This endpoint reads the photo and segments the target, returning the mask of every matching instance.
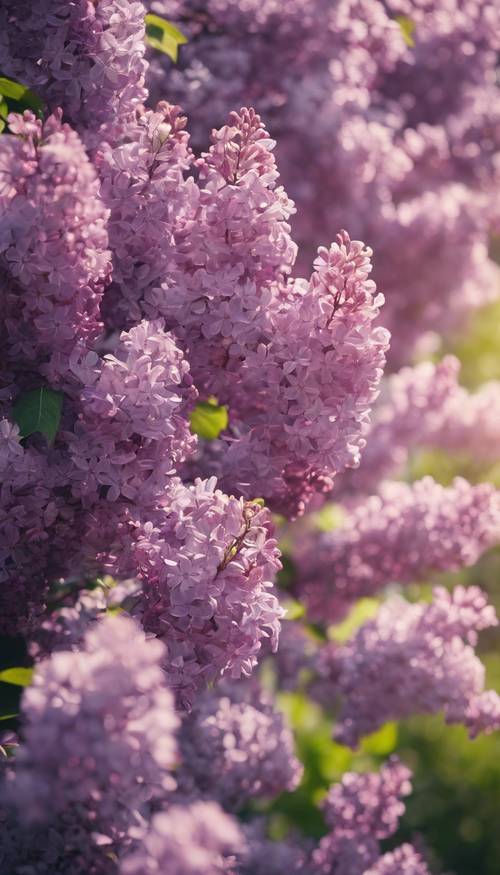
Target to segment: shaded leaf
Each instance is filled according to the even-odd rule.
[[[191,431],[206,440],[213,440],[217,438],[223,430],[227,428],[228,422],[228,414],[226,406],[220,406],[213,400],[199,402],[191,413],[190,420]]]
[[[413,38],[413,34],[415,30],[415,24],[409,17],[402,15],[396,16],[396,20],[400,27],[403,37],[404,41],[408,47],[412,48],[416,44]]]
[[[61,416],[63,400],[63,394],[45,387],[40,388],[26,392],[17,398],[13,407],[13,416],[20,429],[21,438],[25,438],[34,433],[38,432],[45,436],[49,444],[53,443],[58,430]]]
[[[0,681],[14,685],[24,687],[30,685],[33,675],[33,669],[24,667],[16,667],[7,669],[0,672]]]
[[[23,84],[10,79],[6,77],[0,77],[0,96],[9,103],[13,101],[20,106],[10,107],[10,111],[22,111],[25,109],[31,109],[38,114],[41,114],[43,110],[43,102],[33,91]]]
[[[187,38],[172,24],[158,15],[149,12],[145,17],[146,29],[146,40],[150,46],[168,55],[174,63],[177,63],[179,46],[187,43]]]

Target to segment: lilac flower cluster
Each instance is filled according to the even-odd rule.
[[[274,708],[271,699],[254,684],[233,683],[220,685],[216,691],[206,691],[198,697],[192,712],[183,722],[180,734],[180,748],[183,765],[177,775],[179,790],[182,794],[208,796],[217,800],[226,810],[233,811],[253,798],[277,796],[282,791],[295,789],[302,775],[302,767],[294,755],[292,734],[284,722],[283,715]]]
[[[57,111],[43,124],[28,112],[11,120],[11,129],[16,136],[3,137],[0,155],[0,210],[2,230],[0,240],[0,290],[2,357],[1,370],[15,369],[19,389],[19,377],[27,370],[26,380],[35,372],[48,377],[54,385],[72,386],[69,359],[75,348],[87,349],[96,339],[101,331],[100,304],[105,284],[109,281],[111,262],[106,225],[108,213],[100,198],[98,177],[76,132],[61,122],[61,111]]]
[[[375,618],[361,626],[351,641],[339,648],[328,644],[319,657],[319,672],[329,681],[331,694],[341,694],[342,708],[335,736],[344,743],[355,747],[363,735],[373,732],[388,720],[405,718],[415,713],[436,713],[443,710],[448,723],[465,723],[472,738],[480,732],[491,732],[500,728],[500,697],[493,691],[484,691],[484,668],[473,649],[480,631],[498,624],[495,612],[479,588],[458,586],[450,593],[443,588],[435,588],[432,604],[410,604],[396,595],[382,605]]]
[[[347,773],[340,784],[333,786],[323,803],[324,814],[331,831],[322,839],[313,854],[314,871],[326,875],[365,875],[369,872],[391,872],[392,855],[380,855],[379,842],[394,833],[405,807],[401,799],[411,791],[410,771],[396,759],[387,763],[378,774],[365,774]],[[396,859],[401,860],[404,865],[398,872],[402,875],[410,875],[413,866],[420,865],[415,871],[427,875],[428,869],[412,846],[405,845],[395,851]]]
[[[376,252],[375,279],[387,298],[383,323],[392,331],[391,361],[402,364],[428,332],[455,330],[471,310],[498,295],[498,272],[488,257],[488,230],[498,219],[497,200],[500,103],[496,81],[499,16],[496,0],[411,3],[347,0],[333,4],[320,0],[285,4],[248,2],[233,4],[211,0],[201,8],[197,0],[153,0],[151,8],[179,23],[192,41],[184,47],[180,67],[172,70],[167,61],[155,60],[150,74],[153,94],[168,93],[193,116],[195,143],[204,146],[208,129],[221,123],[228,109],[244,100],[258,105],[278,143],[278,155],[285,185],[299,208],[295,225],[303,256],[311,258],[317,245],[344,226],[371,245]],[[405,15],[411,36],[397,21]]]
[[[310,282],[285,280],[297,255],[287,222],[293,207],[280,186],[272,150],[274,146],[255,111],[243,109],[230,115],[230,124],[213,133],[211,150],[198,161],[199,185],[181,176],[192,160],[177,109],[160,103],[156,113],[144,115],[136,141],[106,152],[103,161],[104,191],[111,210],[112,243],[120,235],[115,257],[127,253],[107,294],[115,312],[125,311],[128,318],[163,318],[184,347],[196,386],[204,397],[212,395],[230,406],[230,430],[213,467],[210,453],[202,459],[199,474],[218,474],[225,489],[249,497],[263,496],[271,507],[290,515],[301,513],[313,493],[329,490],[336,472],[358,461],[362,433],[380,379],[388,343],[388,333],[371,325],[384,301],[369,278],[371,252],[343,232],[329,250],[320,248]],[[326,375],[336,369],[343,373],[335,384]]]
[[[131,520],[131,532],[111,567],[126,576],[132,572],[142,584],[141,621],[145,629],[165,641],[168,655],[166,666],[169,682],[184,704],[189,705],[196,689],[226,674],[234,678],[250,674],[257,661],[262,643],[269,639],[273,651],[277,647],[282,609],[272,587],[273,576],[280,567],[279,555],[268,513],[258,505],[228,496],[217,489],[213,480],[199,481],[190,487],[174,481],[165,497],[165,506],[144,519]]]
[[[340,699],[337,739],[352,746],[387,720],[440,711],[474,735],[500,729],[500,696],[485,688],[484,669],[475,651],[479,631],[497,625],[495,613],[477,588],[436,589],[432,604],[392,598],[344,645],[325,643],[325,632],[358,598],[438,573],[470,566],[500,538],[500,499],[495,488],[458,479],[448,489],[427,478],[413,484],[394,482],[412,452],[426,446],[475,452],[478,430],[483,433],[482,459],[497,459],[499,388],[494,382],[472,395],[459,385],[455,358],[405,368],[381,382],[392,327],[392,365],[406,361],[430,329],[451,330],[477,305],[496,294],[497,271],[487,256],[487,236],[498,215],[498,96],[494,82],[498,15],[493,0],[406,3],[402,0],[259,0],[153,0],[45,0],[25,6],[6,0],[0,11],[0,71],[35,89],[45,110],[10,114],[0,148],[0,634],[24,636],[35,671],[20,704],[18,740],[0,760],[0,872],[4,875],[269,875],[428,875],[426,863],[412,844],[384,853],[380,844],[395,833],[410,788],[408,768],[392,759],[377,774],[349,772],[338,785],[312,788],[276,691],[321,698],[324,719]],[[293,829],[280,843],[270,839],[274,806],[309,792],[314,806],[320,789],[326,833],[318,842]],[[178,21],[191,39],[176,71],[147,58],[144,15],[150,10]],[[226,406],[229,422],[212,443],[193,434],[198,399]],[[306,610],[306,623],[287,620],[276,656],[285,609],[278,532],[291,556],[292,593]],[[343,500],[344,523],[320,536],[306,510],[321,508],[325,495]],[[179,94],[192,114],[193,149],[181,107],[154,99],[167,70],[169,98]],[[45,389],[62,403],[53,438],[42,425]],[[26,430],[18,412],[30,392],[40,392],[38,420]],[[281,184],[274,149],[299,211]],[[416,27],[410,41],[398,21],[402,14]],[[350,233],[377,244],[372,281],[372,251]]]
[[[120,875],[144,875],[144,873],[169,873],[169,875],[222,875],[230,872],[228,864],[228,854],[239,846],[241,842],[240,831],[235,821],[221,810],[215,803],[198,801],[189,806],[171,806],[167,811],[154,815],[147,832],[143,835],[140,848],[125,856],[120,866]]]
[[[147,93],[144,84],[146,70],[144,36],[144,5],[136,0],[100,0],[96,3],[79,0],[70,4],[60,0],[43,0],[19,6],[16,0],[6,0],[0,12],[0,67],[5,75],[25,83],[35,90],[51,109],[61,107],[65,116],[84,136],[89,145],[95,145],[102,138],[116,139],[125,129],[135,110],[146,99]]]
[[[90,855],[104,855],[121,847],[141,810],[156,797],[160,798],[174,786],[171,770],[176,765],[177,751],[174,735],[178,724],[170,691],[166,687],[160,666],[165,648],[158,640],[146,640],[143,632],[128,617],[102,619],[87,634],[80,652],[59,652],[39,665],[23,699],[24,741],[17,754],[15,771],[8,774],[3,795],[19,814],[20,822],[27,831],[27,848],[20,842],[16,852],[20,855],[35,852],[28,839],[30,825],[41,824],[54,833],[54,864],[59,851],[64,854],[63,865],[74,858],[76,872]]]
[[[355,469],[345,471],[336,481],[333,494],[336,499],[351,501],[376,490],[382,480],[400,475],[404,471],[412,450],[426,448],[441,448],[447,451],[470,455],[483,461],[496,461],[499,457],[500,387],[497,381],[486,382],[476,392],[470,392],[458,382],[460,363],[454,356],[448,355],[437,364],[425,361],[413,367],[405,367],[385,380],[365,436],[367,445],[362,454],[360,465]]]
[[[449,487],[440,486],[429,476],[410,485],[400,482],[386,482],[379,493],[358,504],[348,515],[340,528],[305,540],[298,555],[299,565],[299,586],[312,617],[336,621],[356,599],[374,594],[387,584],[417,582],[436,572],[457,570],[474,564],[482,553],[500,541],[500,495],[490,484],[471,485],[460,477]]]

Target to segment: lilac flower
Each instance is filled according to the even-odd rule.
[[[163,313],[155,303],[146,308],[145,299],[155,295],[151,292],[170,274],[183,246],[186,233],[190,230],[199,199],[199,190],[192,178],[184,178],[193,161],[189,145],[189,135],[185,129],[186,121],[178,108],[162,101],[154,112],[144,112],[128,127],[126,140],[117,144],[102,143],[96,161],[102,182],[101,191],[103,199],[110,209],[109,233],[113,254],[113,282],[105,293],[103,309],[107,322],[114,327],[130,327],[144,315],[156,319]]]
[[[75,525],[74,512],[61,495],[65,480],[65,471],[56,453],[52,464],[44,453],[34,447],[23,447],[19,435],[19,428],[8,420],[0,418],[0,628],[3,634],[14,634],[22,630],[31,630],[39,621],[50,581],[67,571],[68,554],[75,541]]]
[[[302,767],[294,755],[292,735],[282,714],[273,707],[271,700],[255,683],[222,683],[215,691],[206,691],[198,697],[190,715],[184,719],[180,733],[180,749],[182,765],[177,776],[180,793],[194,794],[216,799],[226,810],[233,811],[254,798],[276,796],[282,791],[295,789],[302,775]]]
[[[229,871],[228,853],[237,849],[242,840],[240,830],[235,820],[225,813],[214,802],[196,802],[191,805],[170,807],[167,811],[155,815],[137,850],[124,858],[120,866],[120,875],[154,875],[168,872],[168,875],[218,875]]]
[[[117,549],[116,558],[110,557],[109,567],[123,576],[135,576],[141,581],[143,590],[141,617],[145,629],[159,636],[167,646],[168,656],[165,666],[170,685],[178,693],[181,703],[190,704],[196,688],[225,674],[234,678],[249,674],[256,663],[263,641],[269,638],[274,651],[277,647],[280,619],[284,612],[272,590],[273,577],[280,566],[279,555],[267,511],[258,505],[225,495],[217,489],[215,479],[186,486],[173,480],[161,506],[155,513],[133,521],[131,532]]]
[[[120,845],[144,804],[172,789],[173,781],[170,772],[176,761],[176,743],[173,735],[178,725],[170,692],[166,689],[159,664],[164,654],[164,646],[157,640],[147,640],[133,621],[125,617],[114,617],[99,621],[86,634],[84,646],[79,653],[59,652],[37,666],[32,684],[23,697],[24,742],[17,754],[15,768],[6,785],[6,799],[18,810],[22,825],[43,824],[61,834],[63,859],[83,859],[101,844],[107,854]]]
[[[390,482],[383,485],[379,495],[373,496],[356,506],[347,516],[342,526],[330,532],[311,536],[299,553],[299,584],[312,616],[333,621],[339,618],[356,598],[373,594],[391,582],[407,583],[421,579],[429,573],[454,570],[473,565],[484,551],[500,540],[500,499],[496,490],[489,484],[472,485],[458,477],[450,487],[443,487],[427,477],[413,484]]]
[[[21,9],[15,0],[5,0],[0,15],[0,27],[2,34],[0,45],[0,67],[5,74],[28,84],[52,109],[61,106],[66,118],[78,127],[91,146],[96,142],[98,136],[115,138],[131,118],[135,109],[145,100],[144,76],[146,71],[144,37],[145,6],[136,0],[101,0],[94,4],[79,0],[70,4],[57,0],[42,0]]]
[[[380,857],[376,864],[367,871],[364,875],[430,875],[429,870],[425,862],[417,851],[410,844],[404,844],[390,852],[389,852]]]
[[[368,278],[370,270],[370,252],[343,232],[329,250],[320,249],[309,285],[299,281],[290,287],[274,320],[274,337],[268,345],[261,344],[247,359],[242,388],[253,405],[246,409],[242,425],[246,430],[240,439],[230,443],[222,462],[222,484],[232,489],[234,482],[243,494],[263,495],[272,508],[291,516],[301,513],[314,492],[328,491],[337,472],[358,462],[360,449],[364,444],[362,435],[382,372],[388,337],[384,330],[374,328],[372,323],[383,301]]]
[[[379,774],[366,774],[346,773],[340,784],[333,785],[323,803],[323,809],[330,831],[320,842],[312,857],[314,872],[331,875],[364,875],[379,859],[379,841],[393,834],[397,828],[399,819],[406,808],[400,799],[411,792],[410,771],[395,758],[383,766]]]
[[[43,124],[27,110],[23,116],[11,116],[11,128],[17,136],[2,137],[0,149],[0,211],[2,222],[0,241],[0,306],[2,313],[1,337],[5,358],[17,372],[27,369],[47,375],[53,384],[70,388],[72,383],[68,365],[69,357],[77,344],[86,348],[95,341],[101,329],[99,306],[105,284],[109,278],[110,262],[106,224],[108,213],[99,197],[99,185],[96,173],[77,134],[67,124],[61,124],[61,115],[58,111]]]
[[[187,416],[196,399],[188,365],[172,336],[164,331],[162,322],[143,322],[122,335],[113,355],[109,354],[99,361],[81,393],[79,418],[68,438],[71,460],[74,467],[72,491],[88,503],[90,497],[96,502],[104,492],[109,503],[121,498],[145,507],[155,503],[163,494],[171,476],[180,462],[192,452],[197,440],[190,432]]]
[[[498,624],[495,612],[477,587],[458,587],[450,595],[444,588],[435,588],[432,604],[411,604],[398,597],[393,597],[382,606],[374,619],[364,624],[345,646],[325,654],[325,667],[328,663],[333,688],[341,694],[343,703],[335,736],[343,743],[355,747],[363,735],[373,732],[389,719],[401,719],[416,713],[437,713],[443,709],[447,723],[465,723],[472,738],[481,731],[490,732],[500,727],[500,698],[494,691],[484,693],[484,668],[474,651],[478,631]]]

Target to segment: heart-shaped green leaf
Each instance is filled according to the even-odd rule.
[[[206,440],[215,440],[223,430],[227,428],[228,422],[228,414],[226,406],[219,406],[215,399],[206,401],[202,401],[198,403],[192,412],[190,418],[191,431]]]
[[[63,400],[63,394],[46,387],[42,387],[24,393],[17,398],[13,407],[13,416],[20,429],[21,438],[25,438],[36,432],[43,434],[49,444],[53,443],[58,430],[61,416]]]

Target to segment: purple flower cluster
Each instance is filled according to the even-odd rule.
[[[52,384],[72,389],[69,359],[75,348],[88,349],[101,332],[100,304],[105,284],[109,281],[111,262],[106,224],[108,213],[99,196],[99,180],[77,133],[61,121],[61,113],[58,109],[43,125],[28,110],[23,116],[11,117],[11,129],[16,136],[2,138],[0,153],[0,296],[2,353],[0,369],[15,369],[19,388],[19,377],[26,371],[25,379],[37,373],[48,377]]]
[[[343,704],[335,736],[342,742],[355,748],[363,735],[373,732],[388,720],[405,718],[415,713],[436,713],[443,710],[448,723],[465,723],[472,738],[480,732],[490,732],[500,727],[500,697],[493,691],[484,692],[484,668],[474,651],[479,631],[498,624],[495,612],[479,588],[458,586],[450,593],[443,588],[435,588],[432,603],[410,604],[396,595],[382,605],[374,619],[364,624],[347,644],[339,648],[328,644],[319,658],[320,673],[330,681],[332,695],[341,694]]]
[[[319,0],[288,4],[245,2],[234,4],[212,0],[201,8],[197,0],[153,0],[149,6],[179,23],[190,38],[177,69],[158,59],[150,71],[152,93],[177,99],[193,117],[195,145],[205,145],[209,128],[220,125],[228,110],[244,101],[258,106],[278,144],[278,157],[285,184],[298,208],[295,230],[302,249],[301,268],[322,241],[344,227],[370,244],[376,252],[375,279],[387,298],[383,322],[392,332],[391,361],[400,365],[429,333],[455,330],[472,310],[498,294],[498,271],[488,257],[488,230],[498,218],[497,198],[500,103],[496,82],[499,18],[496,0],[409,3],[372,0],[343,0],[334,4]],[[398,15],[409,19],[410,37],[398,23]]]
[[[159,813],[154,816],[148,829],[142,837],[140,848],[125,856],[119,868],[120,875],[150,875],[165,873],[169,875],[222,875],[230,872],[228,854],[239,846],[241,839],[240,830],[236,822],[213,802],[198,801],[186,806],[172,806],[165,812]]]
[[[199,481],[190,487],[174,481],[165,497],[165,506],[143,520],[132,520],[131,540],[116,558],[116,569],[127,576],[133,573],[142,584],[141,620],[145,629],[165,641],[168,654],[166,666],[169,682],[184,704],[189,705],[196,689],[226,673],[233,678],[250,674],[257,661],[262,643],[269,639],[273,650],[277,647],[281,617],[284,613],[273,590],[272,581],[280,566],[279,555],[267,511],[256,504],[227,496],[215,487],[217,483],[213,480]]]
[[[277,796],[281,791],[295,789],[302,775],[302,767],[294,755],[292,734],[285,723],[283,715],[274,708],[271,700],[255,683],[222,683],[216,691],[207,691],[199,696],[191,713],[183,722],[180,734],[180,751],[183,764],[177,776],[180,793],[215,798],[226,810],[233,811],[254,798]]]
[[[175,785],[171,773],[177,759],[177,747],[174,735],[178,724],[172,695],[165,685],[160,663],[164,655],[164,646],[157,640],[146,640],[144,634],[130,618],[114,617],[101,620],[87,634],[80,652],[58,652],[37,666],[32,685],[27,689],[23,699],[24,741],[18,752],[15,771],[8,775],[3,795],[18,813],[21,825],[29,832],[30,824],[41,824],[54,832],[67,861],[75,857],[75,873],[90,853],[108,853],[121,845],[145,805],[165,795]],[[18,855],[31,852],[19,842]],[[55,860],[58,851],[56,842],[53,851]]]
[[[305,539],[299,554],[299,587],[312,616],[332,622],[340,618],[356,599],[374,594],[388,584],[417,582],[436,572],[457,570],[474,564],[483,552],[500,542],[500,494],[489,484],[471,485],[460,477],[449,487],[440,486],[429,476],[410,485],[400,482],[386,482],[379,493],[358,504],[347,516],[341,528]]]
[[[5,75],[26,83],[45,100],[50,110],[61,106],[65,116],[84,136],[91,147],[102,137],[116,139],[133,116],[134,111],[146,99],[147,93],[144,84],[146,70],[144,36],[144,4],[135,0],[101,0],[97,3],[80,0],[68,4],[62,0],[43,0],[18,6],[17,0],[6,0],[0,12],[0,67]]]
[[[355,469],[345,471],[336,481],[333,493],[334,498],[349,501],[376,490],[382,480],[400,475],[405,469],[412,450],[426,448],[441,448],[447,451],[470,455],[483,461],[496,461],[499,457],[500,383],[493,381],[483,384],[476,392],[470,392],[458,383],[460,363],[454,356],[448,355],[437,364],[425,361],[413,367],[406,367],[389,377],[383,382],[380,395],[374,407],[372,419],[365,434],[366,446],[362,454],[360,465]]]
[[[320,842],[313,854],[314,872],[323,875],[365,875],[369,872],[385,872],[391,861],[390,855],[380,855],[379,841],[392,835],[396,831],[399,819],[405,808],[402,798],[411,792],[410,771],[395,759],[383,766],[379,774],[367,774],[345,773],[341,783],[333,786],[323,803],[324,815],[331,830]],[[409,875],[412,871],[409,865],[419,861],[419,857],[411,846],[406,845],[396,850],[395,855],[407,866],[397,871],[402,875]],[[415,870],[415,875],[421,871],[423,875],[428,875],[428,870],[420,860],[420,870]]]
[[[207,0],[71,0],[20,4],[6,0],[0,11],[0,71],[34,89],[45,109],[10,114],[0,140],[0,634],[23,636],[35,671],[20,703],[19,738],[0,759],[0,872],[15,875],[301,875],[429,875],[421,854],[408,843],[385,853],[381,843],[395,834],[410,787],[410,770],[394,758],[378,774],[351,772],[329,790],[298,757],[303,745],[294,741],[295,706],[330,720],[332,703],[341,702],[335,737],[352,747],[388,720],[443,711],[447,723],[463,723],[471,736],[500,729],[500,695],[485,688],[484,668],[475,652],[479,631],[497,625],[496,613],[476,586],[435,589],[432,603],[383,600],[382,589],[473,565],[500,537],[500,498],[493,486],[456,479],[448,489],[427,478],[412,484],[396,481],[413,451],[432,446],[497,460],[500,386],[492,382],[472,394],[459,385],[457,359],[409,366],[382,381],[391,327],[393,367],[430,348],[429,332],[454,330],[471,310],[497,294],[498,271],[488,257],[488,234],[498,219],[500,112],[496,76],[499,16],[494,0],[337,0]],[[177,21],[189,38],[177,70],[145,49],[145,15],[149,10]],[[305,793],[312,810],[321,791],[326,834],[318,842],[293,829],[278,843],[270,837],[284,810],[294,811]],[[328,642],[329,626],[365,595],[380,595],[379,612],[344,644]],[[226,407],[227,423],[214,441],[196,437],[194,424],[210,404]],[[343,524],[325,533],[321,512],[326,495],[342,500]],[[43,423],[45,389],[62,407],[52,430]],[[165,81],[168,99],[178,96],[191,116],[192,146],[182,108],[162,100],[151,108]],[[27,427],[19,410],[38,391],[39,409]],[[306,622],[288,620],[281,626],[289,606]]]

